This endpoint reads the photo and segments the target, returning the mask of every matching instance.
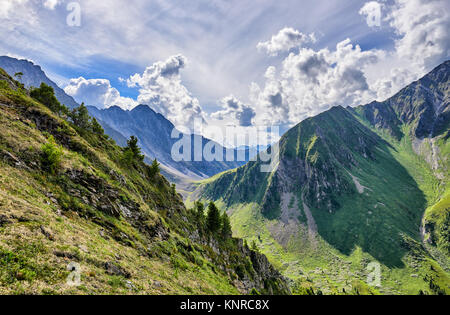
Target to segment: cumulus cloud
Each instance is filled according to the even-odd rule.
[[[222,120],[228,119],[234,122],[239,126],[244,127],[248,127],[252,125],[252,119],[256,116],[255,111],[251,107],[247,106],[240,101],[236,98],[231,95],[230,96],[223,98],[221,102],[223,110],[211,114],[211,117],[215,119]]]
[[[323,49],[318,51],[308,48],[303,48],[297,53],[292,53],[282,61],[282,67],[279,72],[273,67],[269,67],[265,73],[266,81],[263,88],[253,82],[251,89],[251,101],[258,106],[256,121],[261,124],[294,124],[309,116],[315,115],[335,105],[357,105],[374,97],[374,93],[370,90],[364,72],[366,66],[376,63],[383,56],[382,52],[377,50],[363,51],[358,45],[354,45],[347,39],[337,44],[336,50]]]
[[[257,83],[252,83],[250,89],[250,98],[253,104],[257,104],[258,109],[258,113],[255,119],[257,125],[281,125],[286,123],[289,119],[289,105],[286,101],[286,95],[283,91],[283,83],[276,78],[274,71],[276,71],[275,67],[270,67],[266,73],[266,82],[264,88],[261,88]]]
[[[255,106],[257,115],[254,119],[256,124],[293,124],[324,111],[335,105],[354,106],[367,103],[375,99],[383,100],[391,96],[405,86],[426,73],[439,63],[449,58],[450,44],[450,26],[449,5],[443,0],[395,0],[392,5],[375,1],[367,2],[358,13],[367,17],[368,26],[378,26],[392,28],[396,35],[394,39],[395,48],[390,51],[372,49],[363,51],[360,46],[352,43],[350,39],[339,42],[333,50],[326,48],[319,50],[303,47],[304,37],[299,35],[290,37],[286,34],[295,30],[283,31],[273,36],[271,41],[257,45],[261,49],[265,49],[270,54],[276,55],[293,47],[300,47],[295,51],[290,53],[282,62],[280,69],[270,66],[265,73],[265,81],[262,86],[252,82],[250,93],[250,100]],[[292,38],[298,38],[294,45]]]
[[[121,96],[118,90],[111,86],[110,81],[106,79],[86,79],[81,77],[70,80],[68,85],[63,89],[67,94],[72,96],[79,103],[83,102],[87,105],[95,106],[101,109],[107,108],[113,106],[118,106],[124,109],[130,110],[139,104],[133,99]]]
[[[396,43],[396,49],[399,57],[409,59],[419,66],[426,67],[430,65],[435,66],[437,59],[448,58],[450,55],[450,12],[449,14],[450,6],[446,0],[397,0],[388,17],[390,24],[401,37]]]
[[[386,58],[377,64],[376,68],[392,68],[389,72],[384,74],[375,81],[372,88],[377,92],[377,99],[382,100],[391,96],[401,88],[427,73],[444,60],[450,57],[450,18],[450,7],[446,0],[396,0],[392,6],[384,6],[385,15],[382,20],[387,22],[397,36],[394,41],[395,45],[395,50],[387,54]],[[372,1],[365,4],[364,8],[375,1]]]
[[[182,131],[187,132],[191,131],[195,119],[204,119],[204,114],[197,98],[193,97],[186,87],[181,82],[180,70],[185,67],[187,60],[183,55],[175,55],[164,61],[159,61],[146,68],[142,74],[136,74],[130,77],[127,81],[128,87],[139,87],[139,94],[138,99],[139,103],[146,104],[169,119],[176,127]]]
[[[301,47],[303,44],[316,41],[315,34],[304,34],[299,31],[292,28],[287,27],[281,30],[280,30],[278,34],[272,36],[271,40],[264,42],[259,42],[256,49],[266,51],[269,55],[274,56],[278,55],[280,53],[291,50],[293,48]]]
[[[376,93],[377,97],[376,98],[381,101],[387,99],[402,88],[406,86],[412,82],[418,75],[405,68],[395,68],[390,71],[389,75],[385,78],[380,79],[373,83],[372,88]]]

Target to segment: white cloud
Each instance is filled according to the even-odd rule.
[[[376,99],[382,101],[388,98],[401,89],[411,83],[416,76],[416,74],[405,68],[395,68],[390,71],[389,75],[385,78],[380,79],[373,83],[372,88],[376,93],[377,96]]]
[[[255,111],[251,107],[247,106],[240,101],[236,98],[231,95],[230,96],[223,98],[221,102],[223,110],[211,114],[212,118],[220,120],[228,120],[233,122],[237,125],[243,127],[248,127],[252,125],[252,121],[255,116]]]
[[[283,61],[279,72],[273,65],[267,69],[263,86],[253,83],[250,90],[251,103],[255,105],[257,114],[255,118],[256,124],[295,124],[307,117],[315,115],[335,105],[352,106],[367,103],[375,99],[384,100],[405,86],[429,71],[435,66],[449,57],[450,37],[448,30],[450,26],[448,7],[443,0],[395,0],[394,5],[388,6],[384,3],[370,1],[363,6],[359,13],[368,17],[369,26],[380,26],[374,24],[379,20],[389,23],[389,27],[393,28],[397,36],[394,40],[395,48],[390,51],[374,49],[363,51],[359,45],[354,45],[349,38],[338,43],[335,50],[323,49],[300,48],[298,52],[291,52]],[[280,32],[264,45],[268,52],[274,54],[292,45],[285,45]],[[387,13],[384,18],[380,15],[382,11]]]
[[[392,6],[385,6],[386,15],[382,21],[387,21],[397,36],[394,50],[386,54],[386,58],[382,60],[371,69],[373,80],[372,88],[376,91],[378,100],[383,100],[391,96],[406,85],[426,74],[441,62],[450,57],[450,12],[450,6],[447,0],[396,0]]]
[[[0,0],[0,18],[4,18],[6,19],[11,18],[12,15],[16,15],[18,10],[23,10],[25,4],[27,4],[29,0]]]
[[[396,43],[396,49],[397,53],[400,58],[406,58],[420,67],[436,66],[437,59],[446,58],[450,57],[450,13],[449,15],[450,4],[445,0],[396,0],[395,6],[392,9],[388,17],[390,24],[401,37]]]
[[[58,4],[59,5],[61,2],[61,0],[44,0],[44,4],[43,2],[44,7],[50,10],[54,10]]]
[[[65,67],[64,73],[79,73],[93,69],[98,73],[110,71],[128,77],[124,65],[144,67],[181,51],[190,60],[190,66],[183,70],[183,84],[178,71],[185,66],[183,58],[174,58],[175,73],[171,75],[164,69],[166,62],[154,63],[154,68],[127,79],[141,90],[140,97],[177,124],[185,125],[195,115],[203,116],[200,101],[205,109],[224,95],[239,95],[240,100],[257,113],[251,122],[274,121],[296,123],[305,117],[316,114],[334,104],[349,105],[376,99],[383,100],[449,57],[449,0],[378,0],[382,12],[381,27],[373,33],[355,13],[359,12],[365,17],[376,11],[361,1],[342,6],[342,0],[321,0],[313,1],[287,0],[283,1],[263,0],[256,6],[251,2],[235,0],[223,1],[206,1],[182,7],[164,0],[135,0],[131,6],[123,6],[123,1],[82,1],[83,22],[80,28],[68,27],[65,22],[66,12],[58,7],[55,0],[0,0],[0,45],[3,51],[32,58],[44,65],[49,73],[56,72]],[[339,50],[335,43],[347,37],[359,40],[365,45],[386,47],[384,55],[377,51],[375,63],[354,46],[345,44]],[[292,52],[283,62],[271,65],[265,55],[256,53],[255,48],[262,39],[259,48],[273,55]],[[316,49],[307,49],[314,38],[307,34],[313,31],[320,35]],[[117,67],[101,61],[105,58],[117,62]],[[232,114],[217,122],[226,124],[225,119],[236,120]],[[97,101],[98,106],[107,106],[104,101]],[[51,10],[43,9],[46,1]],[[376,9],[375,1],[369,1],[372,7]],[[251,90],[248,95],[248,87],[252,80]],[[272,31],[273,37],[265,36]],[[105,95],[118,95],[112,92]]]
[[[450,37],[448,30],[450,26],[448,7],[443,0],[396,0],[390,7],[385,3],[374,1],[367,2],[358,12],[367,17],[368,26],[382,27],[381,22],[387,22],[398,37],[394,39],[395,49],[390,51],[372,49],[363,51],[359,45],[353,45],[349,39],[339,42],[334,50],[325,49],[317,50],[301,47],[305,42],[305,35],[288,27],[272,37],[271,41],[259,44],[257,48],[266,50],[271,56],[298,46],[299,51],[290,53],[283,61],[279,72],[273,65],[267,69],[263,86],[253,83],[250,90],[251,103],[255,105],[257,114],[255,120],[257,124],[294,124],[309,116],[315,115],[335,105],[352,106],[366,103],[375,99],[383,100],[424,74],[436,65],[449,57]],[[381,16],[385,11],[386,17]]]
[[[362,51],[358,45],[354,45],[347,39],[337,44],[335,51],[324,49],[317,51],[307,48],[301,49],[298,54],[292,53],[283,61],[281,70],[277,75],[275,67],[270,67],[266,72],[266,81],[263,89],[255,83],[252,85],[251,92],[252,103],[257,104],[258,108],[256,120],[261,124],[295,124],[307,117],[317,114],[335,105],[356,105],[369,100],[375,96],[369,88],[364,70],[367,66],[376,63],[384,54],[379,50]]]
[[[266,81],[265,86],[262,90],[259,85],[255,83],[252,83],[250,89],[250,98],[253,104],[257,104],[257,115],[255,119],[257,125],[281,125],[286,123],[289,119],[289,105],[286,101],[285,95],[283,89],[283,83],[277,79],[275,73],[276,69],[274,67],[270,67],[266,72]]]
[[[181,82],[180,70],[185,67],[187,60],[183,55],[174,55],[166,60],[157,62],[151,66],[147,67],[143,74],[136,74],[131,76],[127,81],[128,87],[140,87],[138,99],[139,103],[146,104],[153,108],[156,111],[162,114],[168,119],[180,130],[186,132],[192,130],[193,124],[195,119],[204,119],[202,109],[197,98],[193,97],[186,87]]]
[[[124,109],[130,110],[139,104],[133,99],[121,96],[118,90],[112,87],[109,80],[105,79],[86,79],[81,77],[70,80],[68,85],[63,89],[67,94],[73,96],[78,103],[84,102],[87,105],[95,106],[101,109],[113,106],[118,106]]]
[[[268,41],[258,43],[257,49],[266,51],[269,55],[274,56],[278,55],[280,53],[291,50],[293,48],[300,48],[303,44],[316,41],[315,35],[313,34],[306,35],[295,29],[286,27],[281,30]]]

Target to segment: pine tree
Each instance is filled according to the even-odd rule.
[[[160,165],[157,161],[157,159],[154,159],[150,167],[150,176],[153,177],[157,174],[160,173]]]
[[[100,124],[96,119],[97,118],[92,118],[92,130],[95,134],[100,135],[104,135],[104,130]]]
[[[208,207],[207,221],[207,225],[209,232],[210,230],[213,234],[219,231],[221,227],[221,218],[219,210],[213,202],[211,202]]]
[[[196,201],[195,204],[195,213],[197,217],[197,219],[201,222],[203,221],[204,217],[204,204],[202,202],[198,201]]]
[[[83,102],[80,106],[72,110],[71,117],[72,120],[75,125],[76,126],[84,130],[89,130],[91,126],[91,118],[87,109],[87,108]]]
[[[127,142],[127,148],[126,146],[125,150],[130,150],[134,158],[135,159],[139,161],[143,161],[144,160],[144,156],[141,154],[141,150],[139,146],[137,145],[138,141],[137,137],[133,136],[131,136],[129,140]]]
[[[35,88],[31,89],[30,96],[47,107],[54,112],[59,114],[63,111],[65,106],[61,105],[60,103],[55,96],[53,87],[49,86],[42,82],[39,88]]]
[[[232,229],[230,221],[228,216],[226,212],[224,212],[222,216],[222,225],[221,234],[223,238],[228,239],[232,237]]]

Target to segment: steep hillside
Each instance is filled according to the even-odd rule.
[[[101,124],[106,134],[116,141],[119,146],[126,146],[126,140],[132,135],[137,136],[148,163],[157,158],[162,165],[162,172],[170,182],[176,183],[179,188],[185,188],[191,181],[209,177],[229,169],[236,168],[245,164],[249,159],[250,148],[244,149],[245,161],[238,161],[238,151],[233,149],[234,161],[219,161],[207,162],[203,160],[196,162],[192,156],[191,161],[183,161],[177,162],[172,159],[171,152],[173,144],[179,139],[172,139],[171,135],[174,125],[168,120],[145,105],[141,105],[128,112],[116,106],[101,110],[92,106],[88,106],[89,111]],[[53,88],[57,99],[71,109],[79,106],[72,97],[68,95],[55,83],[49,79],[40,66],[26,60],[20,60],[2,55],[0,59],[0,67],[16,80],[24,84],[26,88],[39,87],[42,82]],[[201,150],[211,140],[201,137]],[[226,151],[220,146],[216,146],[221,150]],[[16,73],[22,74],[14,77]]]
[[[450,143],[448,139],[450,135],[450,86],[449,82],[450,72],[450,60],[435,69],[428,75],[407,87],[388,100],[382,103],[374,103],[356,108],[355,113],[365,121],[369,123],[372,128],[386,132],[397,139],[409,139],[414,152],[426,161],[434,176],[429,182],[435,185],[423,188],[427,196],[429,206],[424,216],[422,232],[428,243],[438,246],[446,255],[450,255],[450,233],[448,229],[450,225],[450,181]]]
[[[15,79],[24,84],[26,88],[35,87],[39,87],[42,82],[52,87],[54,90],[56,98],[63,104],[70,108],[74,108],[79,106],[73,98],[65,93],[57,84],[50,80],[39,65],[35,65],[33,62],[26,60],[21,60],[14,58],[6,56],[0,56],[0,68],[4,69],[12,78],[17,73],[22,73],[22,75],[18,77],[15,77]]]
[[[219,202],[230,214],[235,234],[250,240],[257,240],[263,251],[284,274],[306,285],[311,280],[326,293],[348,292],[366,280],[368,263],[375,260],[382,264],[383,285],[378,290],[383,293],[449,293],[448,219],[450,210],[448,206],[448,122],[448,82],[449,65],[448,61],[419,81],[412,84],[385,102],[366,105],[355,109],[338,107],[302,122],[284,135],[279,143],[280,150],[278,167],[271,173],[260,173],[261,161],[251,162],[238,169],[221,174],[200,184],[193,196]],[[422,238],[429,241],[423,247]]]
[[[135,147],[122,148],[102,132],[102,128],[80,110],[68,115],[64,109],[57,113],[30,97],[28,92],[0,68],[0,294],[103,294],[108,293],[131,294],[245,294],[254,289],[261,293],[276,294],[288,294],[289,290],[284,280],[263,255],[249,249],[243,241],[208,230],[203,214],[186,209],[179,195],[155,167],[144,164]],[[77,274],[81,277],[76,285],[69,284],[77,281]]]

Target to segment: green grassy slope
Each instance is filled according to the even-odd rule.
[[[382,263],[383,286],[377,289],[382,293],[449,293],[448,234],[448,170],[450,166],[448,158],[448,130],[444,129],[448,122],[448,61],[423,78],[384,103],[373,103],[353,110],[336,107],[322,114],[304,121],[284,135],[280,141],[280,160],[277,170],[270,174],[259,173],[259,162],[254,162],[234,171],[227,172],[200,184],[194,195],[201,196],[206,200],[219,200],[222,207],[230,213],[235,235],[257,242],[268,257],[286,275],[301,282],[301,286],[315,286],[329,293],[355,292],[367,274],[366,266],[373,260]],[[433,139],[421,139],[416,136],[433,134]]]
[[[204,231],[198,217],[191,211],[186,209],[180,197],[163,176],[153,173],[149,166],[137,160],[124,160],[124,150],[103,134],[78,127],[30,97],[26,91],[0,68],[0,294],[231,294],[248,293],[254,286],[260,293],[288,293],[285,282],[261,255],[250,250],[239,239],[223,239]],[[72,273],[68,268],[69,263],[76,263],[80,266],[81,284],[74,286],[68,285],[66,279]],[[44,148],[50,148],[52,153],[60,151],[60,161],[55,169],[48,168],[49,155],[45,160]]]

